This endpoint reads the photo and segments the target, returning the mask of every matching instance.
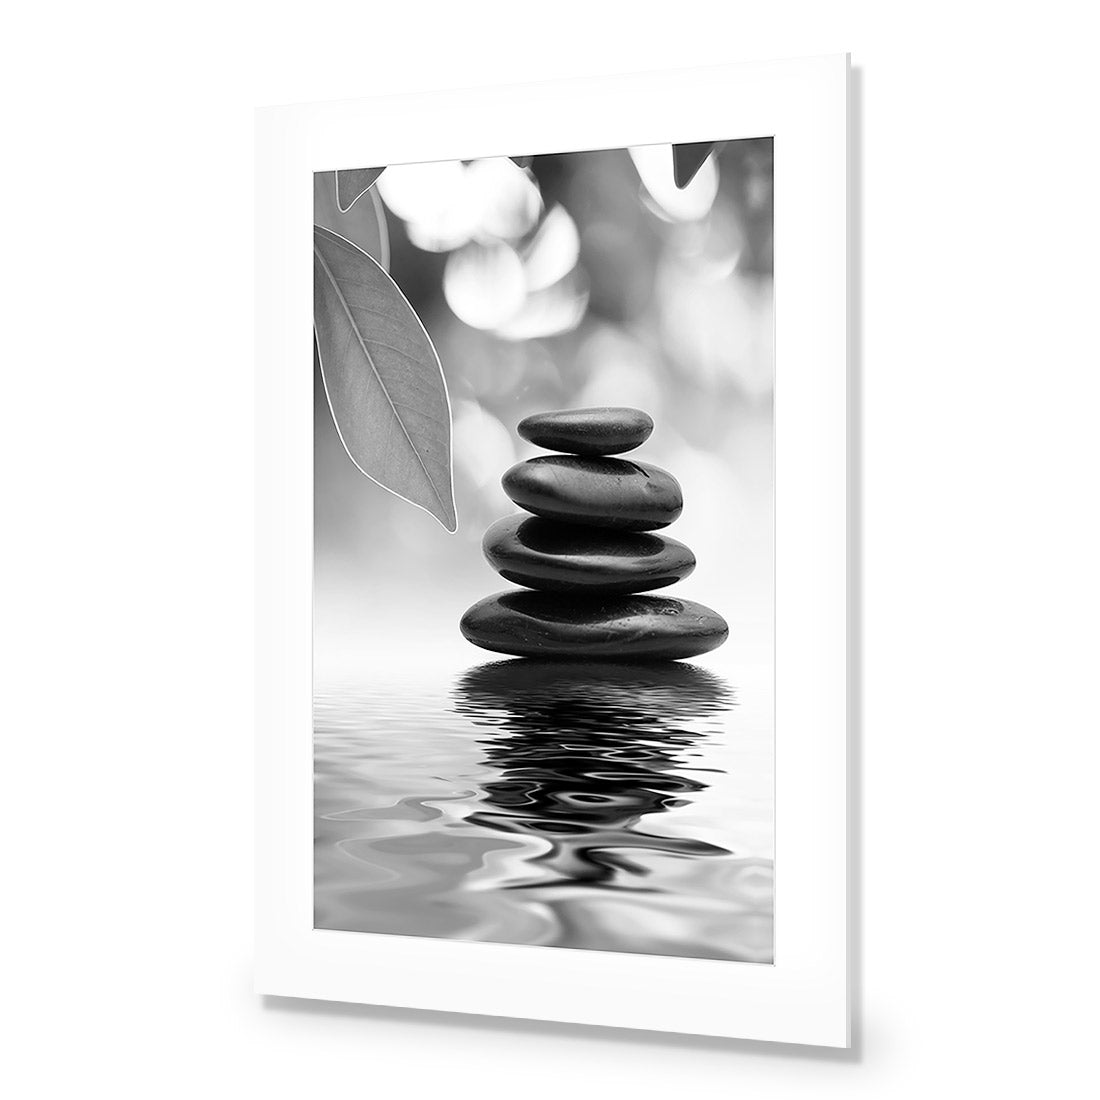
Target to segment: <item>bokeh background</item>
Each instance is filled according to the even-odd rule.
[[[619,403],[648,410],[657,427],[637,456],[669,469],[684,486],[685,513],[669,532],[695,550],[699,568],[674,593],[714,606],[732,625],[729,645],[703,661],[765,660],[771,644],[773,321],[772,140],[760,139],[720,143],[686,189],[675,188],[670,145],[538,156],[524,169],[508,158],[387,167],[375,186],[388,237],[390,272],[421,318],[439,353],[453,410],[454,484],[459,526],[452,536],[429,516],[366,479],[351,463],[336,434],[318,375],[315,380],[315,651],[319,676],[363,667],[383,650],[470,664],[486,657],[462,640],[456,624],[470,602],[507,586],[480,555],[481,535],[491,522],[516,510],[500,488],[500,477],[511,464],[537,452],[515,435],[515,423],[533,411]]]

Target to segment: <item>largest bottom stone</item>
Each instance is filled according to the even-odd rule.
[[[460,629],[469,642],[491,651],[522,657],[565,657],[628,658],[650,660],[689,658],[713,650],[727,639],[728,627],[721,615],[696,602],[672,598],[636,595],[576,598],[547,593],[510,591],[487,597],[471,607],[461,619]]]

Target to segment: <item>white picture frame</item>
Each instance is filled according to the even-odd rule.
[[[257,842],[255,989],[264,994],[840,1047],[849,1043],[846,750],[846,116],[848,58],[835,55],[807,59],[261,109],[257,116],[256,170],[257,618],[256,670]],[[776,960],[770,965],[313,929],[312,885],[311,653],[312,505],[311,244],[312,172],[337,167],[571,151],[766,136],[775,140],[776,389],[775,412],[775,719]]]

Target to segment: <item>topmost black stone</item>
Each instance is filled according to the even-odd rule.
[[[600,407],[542,413],[529,416],[520,422],[517,429],[520,436],[539,447],[571,454],[598,456],[620,454],[640,446],[650,435],[654,426],[651,416],[639,410],[626,407]]]

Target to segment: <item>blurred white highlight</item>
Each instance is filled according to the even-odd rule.
[[[555,205],[549,211],[530,242],[522,252],[526,281],[529,290],[535,291],[547,288],[570,273],[577,264],[580,242],[578,231],[574,220],[561,205]]]
[[[629,152],[644,186],[647,196],[652,200],[648,205],[656,215],[670,221],[693,221],[705,217],[710,210],[718,191],[719,178],[717,164],[713,155],[708,156],[691,182],[682,190],[675,185],[673,170],[672,149],[670,145],[630,147]]]
[[[443,277],[443,293],[448,305],[458,318],[475,328],[492,329],[502,324],[517,313],[524,303],[526,290],[522,263],[514,250],[505,243],[484,244],[472,242],[451,254],[447,260]]]
[[[462,400],[455,403],[453,415],[454,459],[463,473],[480,492],[493,485],[499,487],[499,480],[503,472],[516,461],[516,453],[512,436],[502,422],[474,401]]]
[[[520,310],[496,330],[497,335],[509,340],[528,340],[558,335],[575,329],[583,319],[589,300],[588,287],[577,271],[572,275],[547,288],[528,294]]]
[[[376,185],[387,207],[405,222],[409,240],[421,250],[441,252],[458,248],[473,240],[488,243],[500,240],[516,240],[531,231],[543,208],[538,188],[527,174],[506,158],[495,158],[466,164],[458,161],[390,166],[381,176]]]

